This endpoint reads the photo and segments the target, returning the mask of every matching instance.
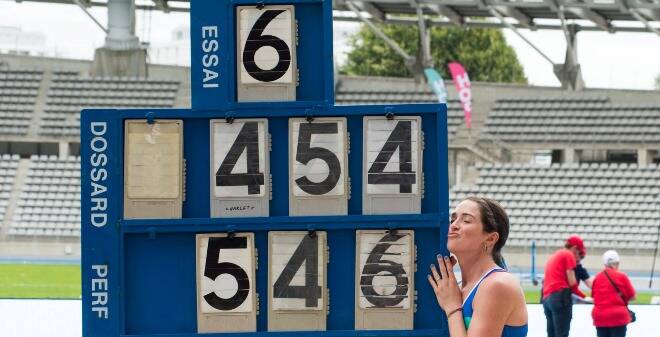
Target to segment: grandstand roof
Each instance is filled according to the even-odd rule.
[[[350,0],[363,11],[369,13],[373,19],[383,22],[402,24],[416,24],[416,20],[411,15],[416,13],[417,4],[422,6],[424,14],[430,17],[429,25],[451,25],[473,27],[504,27],[503,22],[496,20],[500,16],[513,19],[517,22],[516,26],[533,29],[563,29],[560,23],[536,22],[543,19],[559,19],[561,14],[567,19],[584,20],[588,24],[580,24],[582,30],[630,31],[637,32],[652,30],[659,34],[660,28],[653,26],[648,22],[660,22],[660,0],[414,0]],[[136,8],[144,10],[160,10],[166,12],[188,12],[190,8],[189,0],[136,0]],[[108,0],[26,0],[34,2],[73,4],[79,2],[86,7],[107,6]],[[349,0],[333,0],[334,6],[337,11],[334,19],[352,21],[358,19],[353,15],[342,11],[348,11],[346,4]],[[631,26],[629,22],[638,21],[644,25]],[[627,24],[612,24],[616,21],[627,21]]]

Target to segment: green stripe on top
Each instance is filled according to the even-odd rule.
[[[466,330],[469,328],[471,321],[472,317],[464,317],[464,323]]]

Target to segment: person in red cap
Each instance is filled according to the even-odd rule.
[[[568,238],[564,248],[558,250],[550,256],[545,266],[545,272],[542,293],[542,301],[547,323],[547,331],[548,337],[568,337],[570,328],[570,324],[572,317],[572,307],[571,288],[578,283],[574,269],[581,253],[586,254],[586,249],[582,239],[575,235]]]

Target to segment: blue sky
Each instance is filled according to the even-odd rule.
[[[650,33],[626,33],[588,32],[578,33],[578,55],[587,87],[598,88],[653,89],[655,77],[660,74],[660,36]],[[46,36],[49,51],[55,51],[63,57],[92,59],[94,48],[100,47],[104,41],[104,33],[75,5],[42,4],[26,2],[0,1],[0,25],[21,27],[25,31],[42,33]],[[188,25],[188,13],[137,12],[137,32],[142,41],[150,41],[152,45],[167,44],[174,28]],[[558,82],[553,74],[551,65],[511,31],[505,30],[505,35],[509,44],[513,46],[531,84],[542,86],[559,86]],[[530,31],[522,30],[523,34],[547,54],[556,63],[563,63],[565,49],[565,40],[561,31]],[[357,24],[341,22],[335,24],[335,55],[340,62],[343,58],[343,54],[348,51],[345,36],[356,29]],[[90,11],[101,23],[106,24],[106,10],[102,8],[94,8]]]

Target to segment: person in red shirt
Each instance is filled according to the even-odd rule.
[[[626,333],[627,324],[631,322],[631,317],[627,308],[627,303],[635,298],[635,291],[627,275],[619,270],[620,258],[616,251],[610,250],[603,253],[604,270],[598,273],[593,280],[592,296],[594,301],[594,306],[592,310],[592,316],[594,324],[597,330],[598,337],[624,337]]]
[[[545,266],[545,272],[542,291],[542,301],[547,323],[547,331],[548,337],[568,337],[570,328],[570,324],[572,317],[572,308],[571,287],[577,285],[577,281],[574,269],[576,266],[580,253],[586,254],[586,249],[582,239],[578,236],[571,236],[567,240],[564,248],[558,250],[550,256]]]
[[[584,251],[580,251],[576,267],[574,268],[577,284],[570,288],[573,294],[574,303],[593,303],[593,299],[591,297],[587,297],[579,288],[580,282],[583,282],[588,288],[592,288],[593,277],[591,277],[586,269],[582,266],[581,262],[584,258],[586,254],[586,248]]]

